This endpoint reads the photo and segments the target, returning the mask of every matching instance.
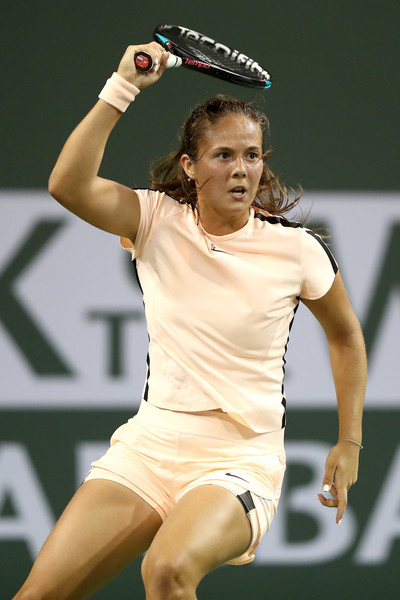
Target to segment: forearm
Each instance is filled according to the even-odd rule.
[[[122,113],[140,90],[153,84],[161,77],[166,67],[166,63],[169,53],[162,54],[163,48],[158,44],[153,42],[143,46],[129,46],[126,51],[119,65],[117,73],[109,79],[101,92],[101,98],[89,113],[77,127],[69,137],[57,161],[49,180],[49,191],[59,202],[74,212],[80,213],[82,203],[96,208],[100,195],[109,197],[110,191],[98,175],[106,144],[111,133]],[[157,60],[160,68],[144,74],[137,72],[134,63],[134,57],[136,50],[144,50],[152,54],[153,60]],[[115,190],[112,185],[111,196]]]
[[[354,326],[354,331],[343,339],[335,339],[329,342],[329,348],[331,365],[337,397],[339,424],[339,430],[338,439],[351,439],[361,444],[362,438],[362,415],[367,376],[367,363],[364,340],[361,330],[358,324]]]
[[[113,107],[99,100],[89,113],[70,135],[61,153],[51,174],[49,182],[49,191],[58,201],[70,208],[75,202],[79,202],[81,197],[85,195],[95,181],[103,158],[105,148],[110,134],[122,114]]]

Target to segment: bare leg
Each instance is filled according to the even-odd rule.
[[[80,600],[88,597],[110,580],[130,562],[147,550],[162,522],[157,512],[146,502],[135,493],[121,485],[110,481],[100,480],[92,480],[83,484],[74,496],[46,541],[36,560],[28,579],[13,600],[68,600]]]
[[[175,507],[157,533],[142,564],[142,572],[146,593],[146,600],[196,600],[196,587],[204,576],[221,564],[242,554],[247,548],[250,542],[251,534],[250,524],[243,508],[239,501],[230,491],[216,485],[203,485],[186,494]]]

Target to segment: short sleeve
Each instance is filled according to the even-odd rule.
[[[135,189],[140,205],[140,222],[134,246],[129,239],[121,237],[120,242],[122,248],[128,251],[132,254],[132,259],[137,258],[140,254],[150,235],[154,220],[154,216],[160,203],[162,198],[166,194],[150,189]]]
[[[300,297],[305,299],[314,300],[319,299],[329,291],[338,270],[338,265],[331,251],[321,237],[309,229],[301,228],[301,250],[302,284]]]

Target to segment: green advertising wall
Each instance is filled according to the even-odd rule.
[[[392,600],[398,598],[398,567],[399,561],[400,455],[397,435],[400,425],[400,413],[371,411],[366,415],[365,436],[369,446],[361,462],[360,481],[351,492],[350,507],[356,522],[345,548],[329,559],[315,557],[301,561],[301,555],[311,540],[322,535],[318,523],[310,509],[317,501],[309,485],[314,476],[312,466],[303,455],[298,462],[289,459],[284,493],[279,510],[283,513],[286,526],[284,545],[287,551],[298,555],[301,564],[253,564],[240,567],[224,566],[207,577],[199,587],[199,598],[246,598],[259,600],[273,596],[282,600],[293,597],[316,600],[322,596],[327,599],[363,597],[371,600],[381,595]],[[44,514],[57,516],[76,487],[80,475],[77,463],[77,451],[83,444],[107,442],[110,431],[130,415],[127,411],[103,411],[92,412],[82,411],[5,412],[1,419],[0,435],[9,457],[21,470],[12,474],[19,481],[12,484],[3,476],[3,489],[12,490],[12,500],[3,493],[1,520],[11,524],[18,514],[18,522],[26,531],[35,526],[33,520]],[[324,444],[335,436],[335,414],[331,411],[291,411],[288,444],[295,443],[313,451],[313,444]],[[14,540],[1,540],[1,598],[9,598],[31,565],[31,554],[25,541],[19,540],[16,528],[11,528]],[[100,599],[117,598],[121,600],[145,597],[140,578],[140,563],[135,563],[110,585],[94,597]],[[304,487],[306,503],[296,508],[287,505]],[[332,550],[332,539],[328,536],[321,541],[322,549]],[[21,505],[28,495],[30,501],[22,510]],[[15,443],[24,451],[16,453]]]
[[[341,527],[332,529],[333,515],[318,505],[320,471],[325,450],[336,440],[337,422],[330,379],[311,358],[305,365],[305,352],[296,352],[288,359],[288,385],[293,384],[293,403],[288,395],[288,469],[278,516],[255,563],[242,567],[221,567],[200,584],[199,598],[263,600],[269,598],[375,599],[381,594],[388,600],[398,599],[400,544],[400,398],[398,368],[400,241],[398,31],[400,5],[393,1],[279,1],[185,3],[181,2],[89,1],[44,2],[7,2],[3,17],[2,56],[0,204],[0,599],[11,598],[25,578],[45,531],[51,527],[89,467],[90,459],[104,448],[113,430],[136,410],[139,397],[135,387],[131,406],[123,401],[126,369],[139,390],[143,373],[134,355],[128,366],[118,362],[123,329],[105,327],[109,292],[89,256],[95,246],[98,261],[112,261],[108,271],[112,287],[114,270],[119,273],[118,286],[133,303],[129,314],[117,298],[109,297],[132,328],[132,339],[142,345],[145,337],[137,292],[126,258],[114,258],[114,241],[69,217],[46,196],[47,177],[68,134],[90,108],[129,43],[149,42],[155,25],[162,22],[188,26],[250,54],[271,72],[273,83],[269,92],[251,91],[181,69],[168,71],[157,85],[141,93],[111,135],[101,174],[133,186],[146,186],[150,161],[176,147],[180,124],[194,104],[216,93],[236,94],[266,110],[271,124],[272,168],[289,184],[301,183],[314,202],[318,222],[327,223],[357,312],[366,331],[371,355],[371,384],[366,406],[359,481],[351,492],[348,511]],[[89,298],[92,285],[99,302],[84,307],[94,336],[115,334],[108,354],[98,354],[105,364],[100,381],[93,366],[92,381],[86,380],[75,363],[55,377],[43,345],[37,351],[38,330],[45,333],[54,350],[64,318],[80,289]],[[139,563],[131,566],[95,598],[144,599]],[[79,334],[72,330],[61,355],[71,356]],[[314,379],[324,392],[310,399]],[[19,315],[25,313],[38,329],[34,332]],[[82,327],[81,346],[88,340]],[[297,372],[306,369],[303,381]],[[86,291],[85,272],[90,282]]]

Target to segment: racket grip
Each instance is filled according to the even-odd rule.
[[[150,71],[153,67],[153,61],[152,56],[148,53],[144,51],[140,51],[135,53],[134,58],[135,66],[137,70],[141,72],[145,72]],[[168,68],[181,66],[182,60],[180,57],[176,56],[171,53],[168,58],[166,66]]]

